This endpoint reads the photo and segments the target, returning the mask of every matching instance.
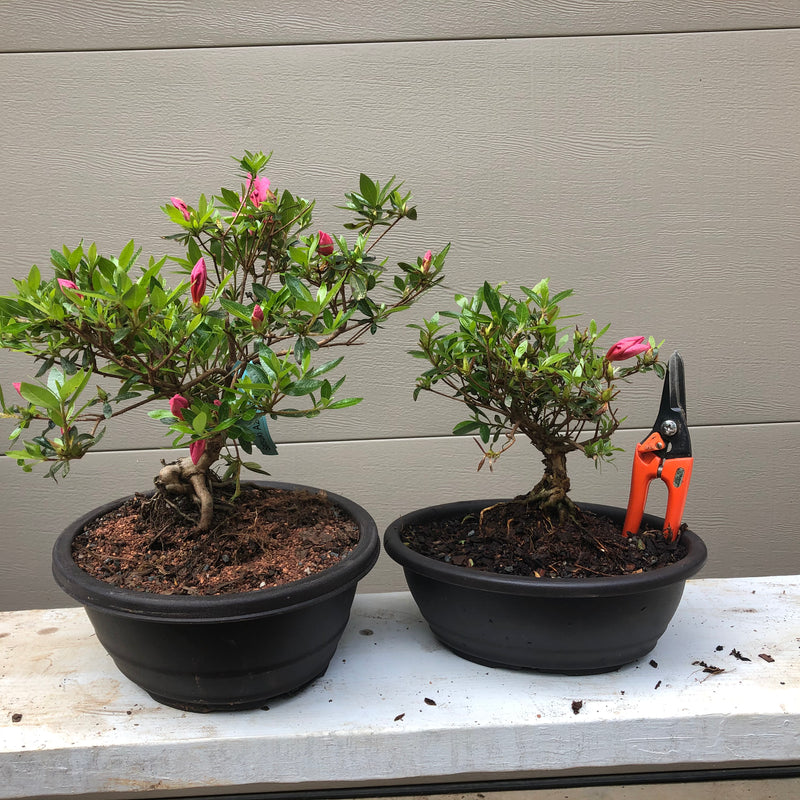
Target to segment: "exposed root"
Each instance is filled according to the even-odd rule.
[[[154,480],[157,489],[165,495],[191,495],[200,507],[200,516],[196,529],[200,531],[209,531],[213,518],[214,502],[209,479],[210,469],[219,456],[222,444],[222,439],[210,439],[204,452],[198,460],[197,464],[193,463],[190,457],[182,457],[175,462],[164,466]]]

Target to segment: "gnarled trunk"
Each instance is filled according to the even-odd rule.
[[[531,491],[524,495],[519,496],[514,500],[539,507],[543,513],[556,517],[562,522],[574,507],[568,496],[570,481],[567,471],[566,460],[567,451],[547,449],[543,453],[544,474],[542,478]]]
[[[190,457],[182,457],[176,462],[164,466],[154,480],[157,489],[167,494],[180,495],[192,495],[200,507],[200,516],[197,530],[204,531],[209,530],[213,518],[214,502],[209,480],[209,470],[219,457],[224,441],[221,436],[208,439],[205,450],[195,464]]]

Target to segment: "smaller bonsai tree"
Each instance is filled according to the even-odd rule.
[[[623,420],[614,407],[619,383],[638,373],[652,371],[664,377],[655,341],[641,336],[624,338],[606,350],[598,342],[609,326],[599,329],[593,320],[586,328],[564,326],[560,303],[572,295],[572,289],[551,294],[547,278],[532,288],[521,287],[522,298],[515,298],[486,283],[471,297],[456,295],[459,312],[443,311],[413,328],[419,329],[419,350],[411,351],[414,356],[428,360],[432,366],[417,379],[414,399],[424,390],[464,403],[471,416],[454,426],[455,435],[478,433],[477,443],[483,452],[478,469],[488,462],[490,467],[523,434],[542,455],[544,475],[529,492],[513,501],[562,522],[573,513],[566,455],[577,450],[598,464],[611,459],[617,450],[610,439]]]
[[[361,174],[358,190],[346,194],[343,209],[355,215],[342,236],[312,229],[313,204],[285,189],[276,192],[263,174],[270,156],[248,152],[239,160],[239,189],[224,188],[213,199],[202,195],[193,207],[175,196],[162,208],[179,232],[166,237],[184,247],[181,255],[139,262],[140,252],[131,240],[117,256],[102,256],[94,244],[51,251],[53,277],[45,277],[35,265],[24,279],[16,280],[16,294],[0,297],[0,346],[33,356],[47,382],[18,381],[13,384],[22,401],[8,406],[0,393],[3,416],[17,419],[12,442],[42,421],[45,427],[9,453],[26,472],[37,462],[50,464],[46,476],[67,475],[71,461],[82,457],[100,442],[106,423],[143,406],[156,406],[149,414],[164,423],[173,447],[189,447],[190,455],[162,467],[154,481],[163,495],[189,495],[197,501],[197,529],[209,530],[214,515],[214,492],[223,482],[238,488],[242,467],[263,473],[258,464],[246,458],[256,446],[264,454],[276,453],[267,421],[287,417],[311,418],[325,412],[354,405],[359,399],[339,395],[345,377],[331,378],[343,357],[320,360],[321,352],[361,344],[366,334],[375,334],[393,314],[405,310],[439,282],[447,248],[400,262],[393,272],[375,250],[402,220],[416,220],[416,210],[394,177],[382,185]],[[164,275],[170,260],[183,280],[169,287]],[[221,475],[212,469],[221,461]]]

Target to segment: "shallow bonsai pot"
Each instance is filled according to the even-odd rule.
[[[695,533],[687,530],[682,535],[689,552],[676,563],[641,574],[593,578],[549,579],[499,575],[449,564],[419,554],[403,544],[399,536],[405,525],[476,513],[501,500],[486,500],[446,504],[415,511],[394,521],[385,532],[384,543],[388,555],[403,566],[410,592],[435,636],[456,654],[481,664],[571,674],[587,674],[612,671],[649,653],[666,629],[679,604],[686,580],[700,570],[708,556],[705,545]],[[582,509],[614,519],[622,527],[626,509],[579,503]],[[643,524],[660,530],[664,521],[646,514]]]
[[[299,689],[325,672],[347,623],[358,580],[368,573],[379,556],[380,545],[374,520],[362,507],[347,499],[328,492],[327,497],[351,515],[359,527],[360,539],[350,554],[326,570],[282,586],[243,593],[214,596],[167,596],[119,588],[97,579],[80,569],[72,559],[72,540],[87,523],[119,506],[126,498],[100,506],[69,525],[58,538],[53,549],[53,575],[63,590],[84,606],[98,638],[123,674],[161,703],[188,711],[242,710],[262,707],[268,699]],[[259,485],[285,489],[317,489],[288,483],[255,482]]]

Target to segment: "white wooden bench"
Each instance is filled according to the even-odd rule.
[[[352,796],[459,786],[502,787],[560,785],[631,780],[631,776],[669,778],[800,775],[800,577],[771,577],[690,581],[676,617],[655,650],[641,661],[604,676],[568,677],[488,668],[460,659],[436,642],[407,593],[357,595],[349,627],[326,674],[298,695],[273,701],[263,710],[230,714],[190,714],[161,706],[119,674],[97,641],[81,608],[0,613],[0,798],[73,795],[157,797],[176,791],[188,794],[349,790]]]

